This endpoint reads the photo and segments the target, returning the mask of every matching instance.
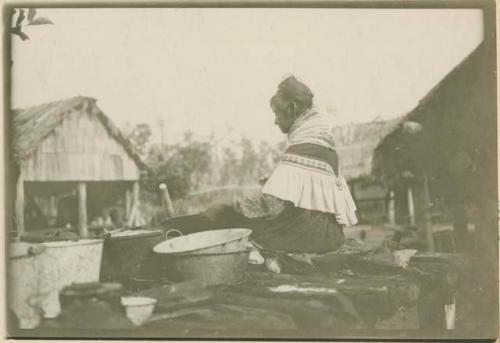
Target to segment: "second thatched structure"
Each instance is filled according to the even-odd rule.
[[[386,120],[377,120],[367,123],[353,124],[338,126],[333,129],[333,133],[335,141],[343,176],[345,177],[349,184],[358,209],[358,218],[361,223],[383,223],[388,222],[394,224],[395,220],[396,203],[393,194],[383,183],[373,177],[372,172],[373,159],[375,149],[382,139],[400,123],[401,118]]]

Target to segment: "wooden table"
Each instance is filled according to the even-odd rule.
[[[332,327],[337,332],[346,330],[373,329],[377,322],[390,318],[402,308],[418,307],[419,327],[424,330],[429,329],[445,330],[444,315],[444,305],[450,302],[458,284],[458,273],[455,264],[460,263],[456,255],[431,254],[414,256],[407,269],[397,268],[353,257],[343,260],[344,271],[340,272],[339,263],[325,260],[316,271],[301,275],[277,274],[266,271],[250,269],[245,280],[239,285],[228,287],[214,287],[203,290],[211,295],[203,301],[162,310],[162,304],[169,304],[169,299],[160,300],[158,312],[150,323],[141,328],[142,332],[155,336],[168,335],[174,337],[255,337],[321,337],[320,333],[332,333]],[[190,296],[188,291],[186,299],[196,295],[193,289]],[[153,296],[150,290],[140,294]]]
[[[461,256],[446,254],[421,254],[413,257],[406,269],[387,265],[358,256],[326,256],[314,261],[317,267],[313,270],[300,275],[276,274],[257,268],[249,268],[245,280],[237,286],[202,287],[195,281],[141,290],[134,295],[150,296],[158,300],[154,315],[148,323],[139,328],[117,332],[107,331],[105,327],[100,330],[82,333],[88,337],[193,338],[306,338],[375,337],[382,334],[374,328],[376,323],[392,317],[402,308],[418,308],[420,330],[438,330],[431,337],[447,334],[444,319],[444,305],[451,302],[459,281],[459,268],[462,263]],[[73,334],[59,328],[47,333],[39,330],[29,333],[39,337],[69,337]],[[395,332],[392,337],[401,337],[402,333]],[[390,333],[384,332],[381,337],[391,337]],[[406,337],[416,337],[414,333]]]

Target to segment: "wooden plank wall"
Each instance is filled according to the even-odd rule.
[[[68,115],[56,129],[40,145],[34,154],[23,163],[22,170],[26,181],[98,181],[139,180],[139,170],[135,162],[126,152],[122,145],[110,135],[105,127],[97,117],[82,111]]]

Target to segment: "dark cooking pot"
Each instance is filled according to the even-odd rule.
[[[141,280],[146,281],[155,281],[159,279],[160,275],[160,266],[158,256],[151,251],[153,247],[164,240],[163,231],[157,230],[133,229],[135,230],[123,230],[107,235],[104,240],[103,255],[100,278],[101,282],[117,281],[123,284],[127,289],[131,286],[136,286]]]

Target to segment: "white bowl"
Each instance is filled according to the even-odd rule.
[[[137,326],[144,324],[151,316],[153,312],[157,300],[153,298],[145,297],[121,297],[121,304],[124,306],[127,317]]]

